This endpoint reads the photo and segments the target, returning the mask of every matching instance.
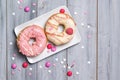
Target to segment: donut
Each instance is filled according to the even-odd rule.
[[[20,51],[23,55],[31,57],[33,56],[37,56],[38,54],[42,53],[42,52],[45,48],[47,44],[47,40],[46,36],[44,32],[44,28],[43,30],[40,26],[36,25],[31,25],[27,27],[21,31],[17,38],[17,44],[19,49],[19,53]],[[31,43],[30,42],[31,39],[35,40]]]
[[[45,32],[47,37],[49,41],[56,45],[61,45],[67,43],[72,40],[72,39],[74,36],[76,25],[72,17],[69,15],[65,13],[55,13],[57,14],[53,14],[47,21],[45,27]],[[65,29],[61,32],[58,31],[58,28],[61,24],[64,28]]]

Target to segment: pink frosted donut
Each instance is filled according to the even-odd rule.
[[[39,54],[45,49],[47,41],[46,37],[44,33],[44,31],[40,26],[34,25],[30,25],[32,26],[29,26],[23,30],[21,32],[18,36],[17,40],[17,44],[19,49],[19,53],[20,52],[24,55],[32,57],[33,56],[37,56]],[[30,40],[33,40],[35,40],[31,42],[33,43],[30,43]]]

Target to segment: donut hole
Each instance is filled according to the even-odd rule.
[[[36,42],[36,38],[30,38],[29,43],[30,45],[34,45],[32,44]]]
[[[61,33],[64,31],[64,25],[60,24],[58,27],[58,32]]]

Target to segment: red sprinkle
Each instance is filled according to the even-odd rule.
[[[25,61],[22,65],[23,68],[27,68],[28,67],[28,63],[26,62]]]
[[[48,44],[47,47],[49,49],[53,48],[52,47],[52,44]]]
[[[64,9],[60,9],[60,13],[64,13],[66,11]]]
[[[72,71],[68,71],[67,74],[67,76],[72,76]]]
[[[73,29],[72,28],[68,28],[67,30],[66,28],[66,32],[68,35],[72,35],[73,33]]]

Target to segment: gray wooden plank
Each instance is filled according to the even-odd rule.
[[[62,62],[65,57],[66,60],[66,50],[63,51],[62,51],[54,55],[39,62],[38,63],[37,68],[38,66],[37,74],[40,74],[38,75],[37,76],[37,80],[66,80],[66,68],[62,67],[67,64],[66,63],[65,60],[63,64],[61,64],[61,60]],[[37,9],[38,13],[38,16],[50,11],[51,10],[62,5],[66,5],[66,0],[52,0],[54,1],[48,0],[39,0],[38,3],[38,11]],[[47,61],[50,61],[52,65],[51,67],[47,69],[48,68],[44,68],[46,67],[44,66]],[[56,64],[56,67],[53,66],[53,64]],[[58,58],[58,61],[54,60],[57,58]],[[51,70],[51,73],[47,72],[50,70]],[[42,68],[39,67],[42,66]]]
[[[68,80],[96,80],[96,27],[97,29],[96,22],[96,10],[97,6],[96,1],[98,0],[68,0],[68,8],[69,8],[71,13],[77,24],[77,26],[79,30],[81,36],[81,40],[80,44],[77,45],[72,47],[67,50],[67,58],[68,56],[67,61],[67,62],[70,67],[73,63],[75,64],[74,67],[70,68],[69,69],[69,66],[67,70],[71,70],[73,72],[73,76],[69,77],[68,76]],[[79,71],[79,75],[78,73]]]
[[[15,26],[16,26],[29,20],[35,17],[36,17],[37,14],[36,13],[32,13],[32,10],[35,10],[36,12],[37,6],[32,6],[33,2],[36,3],[37,3],[37,0],[23,0],[22,4],[21,2],[20,4],[19,0],[7,0],[7,71],[8,75],[7,76],[7,80],[17,80],[15,79],[20,80],[36,80],[36,64],[32,64],[34,65],[29,64],[29,67],[25,69],[22,68],[22,63],[25,61],[27,61],[25,57],[26,56],[21,55],[18,51],[18,49],[16,43],[16,37],[13,30],[14,30]],[[24,12],[24,8],[25,6],[29,6],[31,10],[28,13]],[[11,69],[11,65],[12,63],[16,63],[17,65],[17,69],[13,70]],[[16,55],[15,60],[10,59],[12,58],[15,53]],[[19,6],[24,7],[21,9],[19,9]],[[34,69],[31,71],[28,69],[30,68]],[[29,71],[32,75],[30,77],[29,75]],[[10,46],[10,41],[13,44],[11,45]],[[14,70],[14,74],[12,74],[13,72]],[[20,68],[21,70],[18,69]],[[14,14],[16,15],[13,15]]]
[[[0,63],[0,80],[6,80],[6,0],[0,0],[0,36],[1,34],[0,41],[0,60],[1,58]]]
[[[99,59],[98,69],[99,73],[98,74],[98,80],[120,80],[120,75],[119,77],[120,71],[120,57],[119,59],[120,53],[120,47],[119,43],[120,45],[120,40],[119,36],[120,34],[120,30],[119,32],[120,28],[119,26],[120,24],[120,8],[119,10],[120,5],[118,4],[120,4],[120,0],[97,0],[99,1],[98,8],[98,24],[99,22],[98,27],[99,32],[98,39],[99,44],[98,46],[99,56],[97,57],[99,57],[98,61]]]

